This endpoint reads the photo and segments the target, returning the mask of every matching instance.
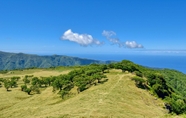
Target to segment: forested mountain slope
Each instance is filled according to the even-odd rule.
[[[82,65],[87,65],[93,63],[105,63],[107,62],[97,61],[98,60],[84,59],[75,57],[63,56],[59,55],[45,56],[41,56],[28,54],[18,53],[13,53],[1,52],[0,50],[0,70],[8,70],[17,69],[30,68],[34,67],[41,68],[45,68],[59,66],[65,66]]]

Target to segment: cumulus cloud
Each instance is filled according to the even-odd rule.
[[[120,38],[115,38],[116,34],[114,31],[108,31],[104,30],[102,33],[102,35],[106,37],[112,44],[116,44],[120,47],[131,48],[143,48],[143,45],[139,44],[138,44],[134,41],[130,41],[122,42],[118,39]]]
[[[126,41],[125,44],[126,47],[129,48],[143,48],[143,45],[139,44],[138,44],[134,41]]]
[[[83,46],[93,45],[93,44],[97,45],[101,45],[102,43],[98,40],[94,39],[91,35],[87,34],[80,34],[72,32],[72,30],[70,29],[66,31],[65,31],[62,37],[61,36],[61,40],[67,40],[78,43],[79,44]]]

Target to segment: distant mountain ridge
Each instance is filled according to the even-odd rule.
[[[90,59],[86,59],[75,57],[66,56],[62,55],[42,56],[31,54],[18,53],[14,53],[4,52],[0,51],[0,70],[7,70],[20,69],[36,67],[39,68],[45,68],[59,66],[66,66],[83,65],[87,65],[93,63],[98,63],[96,64],[105,63],[110,63],[110,61],[105,61],[107,62],[95,60]]]

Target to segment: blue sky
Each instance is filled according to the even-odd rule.
[[[154,54],[163,54],[167,53],[176,54],[182,54],[186,55],[186,0],[54,0],[0,0],[0,51],[15,52],[20,52],[38,54],[63,54],[67,55],[78,54]]]

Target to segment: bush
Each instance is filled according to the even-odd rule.
[[[143,77],[143,74],[141,72],[137,71],[135,71],[136,76]]]
[[[134,76],[133,78],[132,76],[132,80],[134,80],[136,84],[137,87],[142,88],[146,88],[145,82],[146,82],[144,79],[138,76]]]

